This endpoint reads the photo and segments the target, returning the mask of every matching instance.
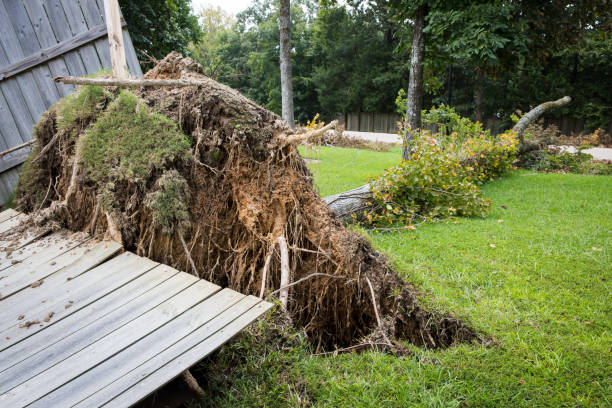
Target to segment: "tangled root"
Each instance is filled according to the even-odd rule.
[[[293,132],[279,117],[252,102],[236,91],[204,76],[201,67],[191,59],[172,53],[146,74],[146,79],[165,78],[197,80],[202,85],[179,88],[140,88],[133,91],[149,110],[159,112],[176,122],[190,141],[192,160],[167,164],[186,181],[189,192],[187,201],[188,223],[169,232],[155,224],[151,210],[144,204],[148,193],[154,189],[161,172],[154,171],[140,184],[117,180],[113,185],[112,211],[99,199],[103,187],[91,181],[87,168],[78,159],[76,138],[61,137],[46,153],[40,165],[27,167],[28,177],[19,184],[17,201],[22,211],[37,212],[39,222],[53,221],[71,229],[91,232],[97,235],[109,233],[122,241],[126,249],[182,270],[191,271],[203,278],[246,294],[258,295],[278,291],[281,285],[281,255],[277,243],[280,236],[287,242],[289,279],[287,310],[293,324],[303,328],[318,350],[349,346],[384,327],[385,336],[429,347],[445,347],[456,341],[469,341],[475,338],[475,333],[458,320],[426,311],[419,304],[413,288],[405,284],[382,254],[374,250],[364,237],[346,230],[340,221],[313,189],[312,176],[289,137]],[[33,156],[58,133],[58,108],[53,108],[42,117],[34,132],[39,144]],[[77,124],[81,131],[87,131],[104,109],[103,105],[98,112]],[[44,200],[34,191],[51,191]],[[117,95],[117,89],[105,89],[106,95]]]

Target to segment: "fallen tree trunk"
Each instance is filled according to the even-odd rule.
[[[375,209],[370,185],[367,184],[351,190],[325,197],[322,198],[343,222],[349,222],[358,221],[363,219],[364,211],[370,211]],[[561,107],[567,104],[571,101],[571,97],[566,96],[558,100],[546,102],[539,105],[524,115],[516,124],[512,130],[516,133],[521,145],[520,152],[522,153],[539,148],[539,144],[535,143],[525,143],[523,139],[524,130],[534,121],[538,119],[543,113],[550,109]]]
[[[343,222],[349,222],[363,219],[363,212],[374,209],[375,205],[372,199],[372,194],[370,184],[366,184],[358,188],[322,198]]]
[[[523,134],[525,130],[529,125],[531,123],[536,120],[545,112],[550,109],[555,108],[561,107],[567,104],[571,101],[571,97],[567,96],[562,98],[555,101],[551,101],[543,103],[534,108],[525,114],[515,125],[512,130],[516,133],[519,140],[522,146],[524,143]]]

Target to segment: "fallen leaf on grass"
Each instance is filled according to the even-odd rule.
[[[498,219],[497,221],[498,223],[502,223],[505,221],[502,219]]]
[[[492,248],[496,248],[496,245],[492,243],[488,245]]]
[[[594,247],[592,247],[592,250],[595,251],[602,251],[602,248]]]

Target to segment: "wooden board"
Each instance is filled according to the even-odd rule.
[[[21,262],[7,267],[0,272],[6,274],[4,287],[9,295],[0,301],[0,401],[1,407],[100,406],[107,403],[113,406],[129,406],[145,397],[206,356],[268,310],[273,305],[251,296],[246,296],[128,252],[117,255],[122,246],[113,242],[97,241],[81,236],[75,241],[75,235],[60,231],[25,245],[11,257],[20,257]],[[0,227],[21,216],[15,211],[0,213]],[[5,252],[0,252],[0,266],[6,266],[8,260]]]

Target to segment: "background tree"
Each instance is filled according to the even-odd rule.
[[[172,51],[176,51],[185,54],[189,43],[198,41],[202,33],[196,16],[192,13],[189,0],[118,0],[124,17],[129,27],[131,37],[137,52],[138,58],[144,69],[151,66],[149,56],[158,59],[162,58]]]
[[[291,23],[290,0],[280,0],[279,15],[280,41],[280,65],[281,85],[282,107],[282,116],[289,124],[291,128],[295,129],[294,117],[293,100],[292,74],[291,65]]]

